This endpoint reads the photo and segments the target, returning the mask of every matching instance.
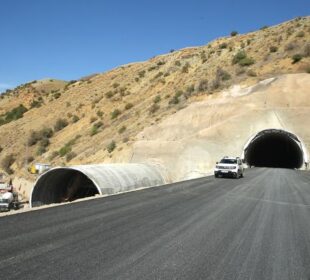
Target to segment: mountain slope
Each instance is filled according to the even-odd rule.
[[[89,76],[77,81],[64,82],[55,80],[35,81],[17,88],[2,95],[0,102],[0,111],[3,121],[0,130],[2,136],[0,140],[0,166],[3,170],[26,178],[30,178],[26,168],[31,162],[49,162],[55,165],[59,165],[101,162],[130,161],[132,157],[132,147],[137,139],[137,135],[147,128],[159,123],[195,101],[213,99],[219,96],[218,92],[235,84],[252,85],[261,80],[282,74],[310,72],[310,17],[296,19],[273,27],[264,28],[256,32],[218,39],[204,46],[188,48],[155,57],[148,61],[121,66],[108,72]],[[24,112],[19,107],[20,103],[28,111]]]

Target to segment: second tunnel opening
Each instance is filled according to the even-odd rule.
[[[288,132],[281,130],[277,130],[274,129],[270,130],[266,130],[261,132],[254,137],[245,149],[244,159],[246,163],[250,166],[263,167],[273,167],[297,169],[302,167],[304,160],[303,150],[300,145],[298,138],[294,135]]]
[[[82,198],[93,196],[99,193],[98,189],[90,179],[84,174],[76,170],[63,168],[59,168],[54,170],[49,171],[42,176],[38,181],[35,186],[33,190],[31,201],[32,201],[32,206],[39,206],[47,204],[67,202]]]

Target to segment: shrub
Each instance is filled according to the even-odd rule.
[[[37,142],[41,141],[45,143],[48,143],[46,146],[50,145],[49,144],[49,142],[48,138],[51,138],[53,135],[53,130],[49,128],[44,128],[39,131],[32,131],[29,137],[27,142],[29,146],[32,146],[36,144]]]
[[[97,117],[92,116],[90,119],[90,123],[92,123],[98,120]]]
[[[244,68],[240,67],[239,66],[236,70],[236,75],[238,76],[244,74],[246,71]]]
[[[303,56],[304,55],[306,57],[310,57],[310,44],[307,44],[304,48]]]
[[[59,156],[62,157],[71,152],[72,150],[72,149],[71,145],[67,145],[67,144],[61,148],[58,153],[59,153]]]
[[[231,75],[226,71],[220,68],[218,68],[216,74],[216,76],[217,78],[223,80],[221,81],[226,81],[230,79],[231,79]]]
[[[179,92],[178,90],[169,102],[169,104],[178,104],[180,100],[179,99],[180,96],[183,95],[183,92],[179,90]]]
[[[124,96],[127,89],[126,87],[122,87],[118,90],[120,91],[120,95],[123,96]]]
[[[9,174],[13,174],[13,170],[11,169],[11,165],[15,162],[15,158],[14,155],[10,154],[6,156],[5,156],[2,161],[1,164],[2,168],[5,172]]]
[[[228,45],[226,44],[228,43],[223,42],[225,43],[221,43],[219,46],[220,49],[226,49]]]
[[[118,133],[121,134],[126,130],[126,126],[121,126],[123,127],[119,128]]]
[[[125,110],[127,110],[131,109],[134,105],[131,103],[127,103],[125,106]]]
[[[107,146],[107,150],[109,153],[114,152],[112,151],[116,148],[116,144],[114,140],[112,140]]]
[[[46,127],[39,131],[39,132],[42,136],[42,137],[46,138],[50,138],[52,137],[54,133],[52,129],[50,128],[46,128]]]
[[[194,85],[189,85],[186,89],[186,95],[188,96],[192,94],[195,90],[195,89]]]
[[[216,78],[211,82],[210,89],[212,91],[218,89],[221,85],[220,79],[218,77]]]
[[[310,66],[307,66],[305,70],[305,72],[310,74]]]
[[[207,61],[207,57],[205,51],[203,51],[202,53],[201,51],[200,58],[202,61],[202,63],[205,63]]]
[[[75,123],[79,121],[79,117],[77,115],[73,115],[72,118],[72,122]]]
[[[25,161],[28,163],[33,162],[34,161],[34,157],[33,156],[30,156],[26,157]]]
[[[303,57],[301,54],[296,54],[292,56],[292,64],[294,64],[300,61]]]
[[[260,30],[264,30],[269,28],[270,27],[266,25],[262,27],[261,26]]]
[[[257,74],[254,70],[250,69],[247,73],[248,76],[252,77],[256,77],[257,75]]]
[[[52,160],[59,155],[59,152],[57,151],[53,151],[49,157],[49,160]]]
[[[274,46],[271,46],[269,49],[270,53],[273,53],[278,51],[278,47]]]
[[[123,143],[127,143],[129,141],[129,137],[125,137],[122,139]]]
[[[198,91],[201,92],[206,91],[208,88],[208,80],[204,79],[200,81],[198,85]]]
[[[236,31],[233,31],[229,34],[233,37],[239,34],[238,33],[237,31]]]
[[[30,105],[31,110],[33,108],[37,108],[41,107],[42,103],[37,100],[33,100],[31,104]]]
[[[160,61],[156,64],[159,66],[163,65],[167,62],[161,61]]]
[[[77,154],[76,153],[71,151],[72,152],[69,152],[66,156],[66,161],[68,162],[77,156]]]
[[[149,111],[152,115],[153,114],[160,109],[160,105],[156,103],[153,103],[149,109]]]
[[[94,125],[94,126],[98,127],[96,128],[101,128],[103,126],[103,122],[101,121],[96,122]]]
[[[36,144],[40,138],[38,134],[38,132],[34,131],[32,131],[29,137],[27,142],[28,144],[28,146],[32,146]]]
[[[190,65],[188,62],[183,66],[181,71],[183,72],[181,73],[188,73],[188,72]]]
[[[247,57],[247,56],[246,52],[242,50],[243,51],[239,51],[233,58],[232,63],[235,64],[239,64],[241,66],[248,66],[254,64],[255,62],[253,58]]]
[[[114,119],[118,117],[121,113],[122,112],[118,109],[116,109],[112,112],[111,113],[111,119]]]
[[[48,138],[42,138],[44,139],[40,140],[39,144],[41,147],[45,147],[49,146],[50,142]]]
[[[97,116],[101,118],[102,117],[104,113],[100,110],[99,110],[96,112]]]
[[[181,66],[181,62],[177,60],[176,62],[175,60],[175,65],[177,66]]]
[[[140,78],[143,78],[145,75],[146,71],[144,70],[143,70],[138,73],[138,74]]]
[[[159,95],[155,96],[155,98],[153,100],[154,103],[158,103],[162,100],[161,99],[160,95]]]
[[[158,66],[152,66],[148,68],[149,73],[150,72],[158,68],[156,67]]]
[[[37,149],[36,154],[39,156],[43,154],[47,151],[45,147],[43,146],[39,146]]]
[[[113,97],[114,93],[111,91],[107,92],[106,91],[105,95],[108,99],[109,98]]]
[[[54,95],[55,100],[56,99],[60,98],[61,94],[60,92],[56,92]]]
[[[239,65],[242,66],[249,66],[255,63],[254,59],[249,57],[247,57],[239,61]]]
[[[12,121],[14,121],[23,117],[24,113],[28,111],[27,108],[22,105],[18,105],[20,106],[16,107],[10,111],[5,114],[5,115],[0,118],[0,125],[2,125],[8,123]]]
[[[305,32],[304,31],[300,31],[296,34],[296,38],[297,37],[301,38],[305,36]]]
[[[290,43],[286,45],[285,48],[286,51],[290,51],[294,49],[296,47],[294,43]]]
[[[223,72],[221,76],[222,81],[226,81],[231,79],[231,75],[226,71],[224,69]]]
[[[121,85],[118,83],[113,83],[112,87],[115,88],[119,87]]]
[[[159,72],[154,76],[153,80],[154,78],[154,80],[159,78],[160,77],[164,74],[163,72]]]
[[[90,134],[92,136],[98,133],[100,128],[103,126],[103,122],[100,121],[96,123],[92,126]]]
[[[246,53],[244,52],[246,51],[239,51],[233,58],[232,63],[235,64],[240,63],[238,62],[247,57]]]
[[[54,126],[54,131],[56,132],[61,130],[67,126],[68,125],[68,121],[64,119],[59,118],[56,122]]]

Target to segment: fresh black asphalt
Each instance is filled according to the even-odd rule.
[[[310,172],[282,169],[255,168],[247,171],[243,179],[217,179],[210,177],[103,198],[29,212],[0,218],[0,280],[13,279],[125,279],[244,279],[290,279],[310,279]]]

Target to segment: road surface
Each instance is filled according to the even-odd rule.
[[[88,279],[209,279],[282,279],[310,279],[310,173],[295,170],[255,168],[246,171],[244,179],[216,179],[210,177],[99,199],[0,218],[0,279]]]

